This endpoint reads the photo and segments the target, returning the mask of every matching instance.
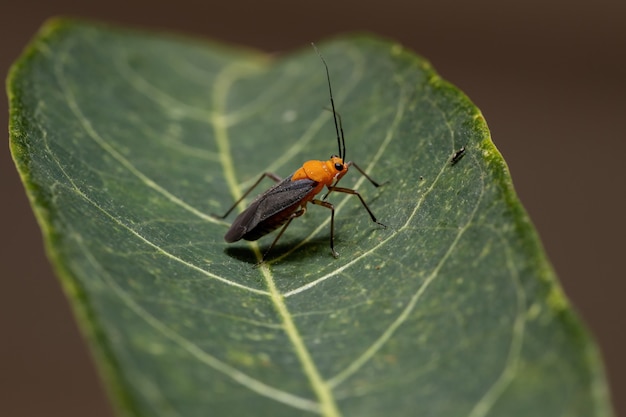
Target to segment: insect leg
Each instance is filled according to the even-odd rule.
[[[385,184],[386,182],[381,184],[372,179],[369,175],[365,173],[365,171],[360,168],[357,164],[351,161],[349,163],[348,161],[348,166],[353,166],[367,179],[376,187],[378,187]]]
[[[254,266],[257,267],[263,263],[264,263],[268,255],[285,231],[286,229],[294,218],[302,216],[306,211],[306,207],[302,207],[302,208],[298,210],[290,215],[287,221],[271,244],[269,248],[264,253],[261,260]]]
[[[334,248],[334,213],[335,215],[334,205],[328,202],[323,201],[321,200],[315,199],[311,201],[314,204],[322,206],[327,208],[331,210],[331,216],[330,239],[330,246],[332,254],[336,259],[339,255]]]
[[[281,178],[272,173],[266,172],[261,175],[261,176],[230,208],[229,208],[223,216],[219,216],[215,215],[213,216],[215,217],[223,219],[227,217],[232,211],[251,191],[266,177],[270,178],[276,182],[280,182]]]
[[[374,222],[386,228],[386,225],[383,224],[378,221],[372,212],[369,208],[360,194],[355,190],[347,188],[340,187],[336,187],[332,186],[333,187],[328,187],[330,192],[332,191],[355,195],[359,198],[364,207],[367,211]]]
[[[353,166],[367,179],[376,187],[378,187],[386,184],[389,181],[387,181],[383,183],[379,183],[377,182],[367,174],[355,163],[351,161],[347,162],[348,166]],[[324,195],[321,200],[326,200],[331,191],[330,187],[329,189]],[[336,187],[336,182],[335,185]]]

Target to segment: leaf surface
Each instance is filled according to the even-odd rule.
[[[602,369],[594,344],[567,304],[528,218],[515,195],[507,167],[491,141],[485,120],[468,98],[437,75],[428,62],[392,42],[366,36],[343,37],[318,45],[329,65],[336,103],[346,132],[347,156],[385,186],[375,188],[353,168],[340,185],[358,190],[386,229],[373,223],[355,196],[333,193],[327,199],[336,206],[335,247],[341,256],[332,258],[329,247],[330,211],[310,204],[306,215],[294,220],[270,255],[268,266],[252,268],[274,237],[228,245],[222,240],[229,224],[210,215],[223,213],[265,171],[287,177],[307,159],[327,159],[337,148],[324,69],[311,47],[275,59],[259,53],[165,35],[148,34],[61,20],[47,24],[12,70],[8,84],[11,112],[11,149],[44,234],[49,255],[89,338],[109,387],[121,409],[134,416],[270,415],[377,416],[611,416]],[[462,146],[467,152],[455,165],[449,161]],[[247,201],[272,183],[266,179]]]

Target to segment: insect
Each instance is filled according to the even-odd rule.
[[[456,151],[450,160],[450,165],[454,165],[460,161],[462,159],[466,152],[465,146],[463,146],[457,151]]]
[[[368,213],[372,221],[386,228],[384,224],[378,221],[360,194],[355,190],[349,188],[337,187],[337,183],[347,172],[353,166],[376,187],[381,186],[353,162],[345,162],[346,150],[344,133],[341,118],[335,109],[329,72],[326,62],[314,44],[312,44],[325,67],[334,122],[338,145],[338,155],[333,155],[327,160],[309,160],[287,178],[283,179],[272,173],[265,172],[220,219],[227,217],[238,204],[266,177],[278,183],[255,198],[249,206],[237,216],[224,237],[226,242],[231,243],[241,240],[254,241],[282,226],[282,228],[266,251],[257,265],[263,263],[272,249],[288,227],[292,220],[305,214],[308,202],[331,210],[330,235],[330,247],[333,257],[339,257],[334,247],[334,228],[335,206],[325,200],[331,192],[345,193],[357,196]],[[320,199],[315,198],[324,188],[328,188],[326,194]]]

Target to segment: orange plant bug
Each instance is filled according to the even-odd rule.
[[[339,155],[332,155],[328,161],[314,160],[307,161],[289,177],[282,179],[274,174],[266,172],[245,192],[221,218],[226,218],[242,200],[267,176],[278,183],[255,198],[249,206],[237,216],[224,237],[227,244],[242,240],[254,241],[283,226],[257,265],[263,263],[292,220],[303,215],[308,202],[331,209],[330,238],[330,247],[333,257],[339,257],[334,248],[334,222],[335,210],[334,205],[325,200],[331,192],[339,192],[357,196],[368,213],[372,221],[384,227],[387,227],[378,221],[360,194],[355,190],[336,186],[339,181],[348,171],[349,167],[353,166],[376,187],[381,186],[353,162],[344,162],[346,153],[345,140],[341,118],[335,109],[328,67],[325,60],[314,44],[312,44],[325,67],[339,151]],[[328,190],[321,200],[315,198],[325,186]]]

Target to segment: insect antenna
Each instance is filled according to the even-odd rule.
[[[329,70],[326,62],[314,43],[311,43],[314,49],[320,58],[322,62],[325,67],[327,78],[328,83],[331,106],[337,135],[339,155],[342,160],[345,161],[346,148],[345,145],[345,139],[341,122],[341,119],[339,119],[339,124],[332,93],[332,89],[330,79]]]

